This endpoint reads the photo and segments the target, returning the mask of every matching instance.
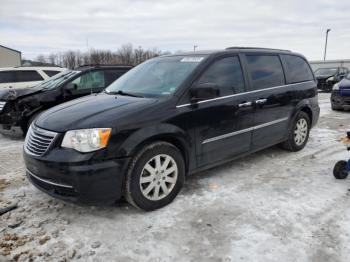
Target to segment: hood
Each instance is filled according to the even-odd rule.
[[[335,76],[335,74],[328,74],[330,75],[326,74],[328,75],[319,75],[315,76],[317,80],[320,80],[329,78],[333,76]]]
[[[338,83],[339,87],[339,88],[344,89],[350,89],[350,79],[345,78],[343,79]]]
[[[57,106],[50,109],[41,114],[36,121],[35,124],[41,128],[57,132],[65,132],[69,130],[89,128],[100,127],[116,127],[117,119],[126,118],[136,112],[142,112],[145,107],[157,101],[156,99],[131,97],[127,96],[118,96],[101,93],[83,97]]]
[[[37,93],[42,91],[42,88],[30,87],[32,88],[15,88],[17,89],[11,88],[4,88],[0,89],[0,100],[7,100],[5,101],[11,100],[15,100],[18,98],[27,96],[32,94]]]

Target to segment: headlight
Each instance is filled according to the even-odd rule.
[[[332,90],[339,90],[339,85],[337,82],[335,85],[334,83]]]
[[[108,140],[111,132],[111,128],[95,128],[93,129],[86,129],[67,131],[62,142],[61,146],[65,148],[71,148],[76,150],[80,152],[90,152],[98,150],[107,146]]]
[[[335,80],[334,76],[331,77],[326,80],[327,81],[334,81]]]

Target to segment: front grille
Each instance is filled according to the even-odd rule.
[[[26,151],[30,154],[36,156],[40,156],[44,155],[54,140],[57,134],[57,133],[49,131],[36,127],[32,125],[29,129],[25,140],[25,144],[24,146]]]
[[[4,101],[0,101],[0,112],[3,110],[6,104],[6,102]]]

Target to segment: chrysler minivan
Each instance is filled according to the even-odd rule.
[[[88,96],[59,105],[42,113],[31,125],[25,140],[24,155],[27,177],[39,189],[55,197],[80,203],[112,203],[123,197],[134,206],[147,211],[159,208],[168,204],[176,197],[184,183],[186,176],[262,149],[278,144],[291,151],[301,150],[307,143],[310,129],[316,124],[319,114],[316,81],[308,62],[302,55],[288,51],[256,48],[228,48],[220,51],[199,52],[164,56],[149,60],[132,69],[109,86],[104,92]]]

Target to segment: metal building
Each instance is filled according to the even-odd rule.
[[[319,68],[324,68],[341,67],[345,67],[349,69],[350,71],[350,59],[341,59],[337,60],[330,60],[322,61],[324,60],[314,61],[309,61],[309,62],[311,66],[314,71]]]
[[[10,67],[21,66],[21,52],[4,46],[0,45],[0,67]]]

